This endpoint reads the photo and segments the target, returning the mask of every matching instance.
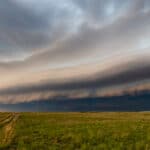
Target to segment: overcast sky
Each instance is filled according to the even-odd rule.
[[[34,0],[0,0],[0,71],[1,75],[0,82],[0,102],[5,103],[12,103],[26,101],[40,100],[49,98],[60,97],[74,98],[75,97],[104,96],[122,94],[125,92],[131,92],[150,89],[150,6],[150,0],[44,0],[40,1]]]

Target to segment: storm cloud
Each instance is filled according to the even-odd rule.
[[[62,96],[71,97],[97,95],[97,93],[106,94],[108,90],[115,94],[118,88],[118,93],[125,91],[131,92],[131,89],[140,90],[149,90],[150,70],[150,14],[150,2],[147,0],[126,1],[116,0],[66,0],[45,0],[38,2],[35,0],[2,0],[0,3],[0,71],[1,75],[0,82],[0,101],[4,103],[35,100]]]

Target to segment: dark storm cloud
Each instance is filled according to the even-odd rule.
[[[150,59],[149,61],[150,53],[150,2],[147,0],[128,0],[124,1],[120,0],[60,0],[53,1],[49,0],[38,1],[34,0],[2,0],[0,3],[0,67],[1,76],[0,81],[0,101],[8,96],[15,99],[18,95],[22,95],[22,98],[32,100],[36,98],[44,98],[44,93],[53,91],[56,95],[64,91],[68,92],[66,95],[71,91],[77,91],[84,89],[88,91],[95,89],[103,90],[107,87],[114,87],[139,83],[149,82],[150,78]],[[61,70],[60,73],[53,74],[54,78],[50,80],[51,74],[52,69]],[[41,75],[44,70],[48,70],[49,74],[45,76]],[[41,74],[35,78],[30,73],[38,74]],[[93,67],[84,68],[85,64]],[[100,64],[100,66],[96,68],[96,64]],[[68,68],[71,68],[72,72],[71,74]],[[74,67],[77,67],[76,71],[74,71]],[[73,76],[76,72],[78,76]],[[38,93],[43,93],[38,97]],[[16,101],[19,101],[20,97],[18,97]],[[81,70],[80,66],[84,66]],[[33,96],[35,98],[28,98]]]
[[[54,65],[59,66],[59,64],[68,63],[69,64],[76,62],[77,59],[82,61],[86,61],[87,57],[93,57],[97,56],[101,57],[99,59],[103,58],[103,55],[108,52],[112,53],[112,54],[118,51],[122,53],[126,52],[130,48],[132,53],[132,49],[137,49],[136,54],[140,51],[142,51],[138,46],[140,39],[150,34],[149,26],[150,22],[150,16],[149,18],[150,13],[142,14],[144,13],[130,17],[124,18],[120,18],[118,21],[106,26],[101,29],[94,29],[88,26],[84,25],[83,26],[80,30],[80,31],[70,36],[61,42],[57,43],[57,45],[53,48],[48,48],[48,50],[32,56],[22,61],[16,61],[8,63],[1,62],[0,65],[0,70],[5,71],[9,70],[9,69],[13,70],[17,70],[21,69],[23,70],[27,68],[37,67],[48,64],[51,68]],[[128,52],[129,56],[130,56],[130,51]],[[147,50],[147,54],[148,52],[150,50]],[[32,37],[28,37],[31,38],[32,40]]]
[[[19,54],[25,54],[32,55],[32,52],[39,51],[40,51],[41,48],[45,47],[61,37],[64,32],[65,28],[64,22],[63,24],[63,18],[65,21],[69,15],[64,12],[64,10],[60,10],[56,7],[54,7],[50,5],[48,10],[46,10],[40,13],[36,9],[37,5],[33,4],[33,8],[30,8],[25,5],[21,5],[22,3],[21,1],[19,2],[15,0],[1,0],[0,3],[0,51],[1,55],[0,57],[1,59],[5,58],[10,60],[13,58],[10,57],[14,57],[17,59],[21,59],[22,55]]]
[[[1,22],[0,26],[4,28],[12,28],[16,30],[29,30],[31,31],[41,27],[43,27],[45,26],[47,21],[46,22],[45,18],[39,18],[35,13],[30,10],[23,7],[16,2],[11,0],[2,0],[0,3],[1,3],[0,8],[0,16]]]
[[[21,48],[22,47],[37,47],[41,45],[41,44],[45,44],[46,40],[46,35],[44,32],[40,32],[40,29],[47,28],[48,22],[47,24],[47,20],[44,17],[40,16],[39,16],[32,11],[23,7],[20,6],[17,2],[10,0],[1,0],[0,3],[0,39],[1,43],[0,48],[1,53],[8,53],[12,50],[16,51],[16,54],[18,50],[17,47]]]

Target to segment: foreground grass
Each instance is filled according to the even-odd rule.
[[[72,150],[76,149],[87,150],[131,150],[150,150],[150,113],[24,113],[18,114],[4,113],[0,115],[0,138],[5,142],[0,142],[0,149],[7,150],[11,149],[18,150]],[[4,120],[8,120],[9,117],[13,119],[3,124]],[[6,126],[10,128],[9,135],[6,131]],[[5,138],[8,140],[4,140]]]

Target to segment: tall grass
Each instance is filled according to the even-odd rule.
[[[16,123],[15,130],[15,136],[11,143],[6,149],[13,148],[11,149],[26,150],[72,150],[76,149],[87,150],[106,150],[141,150],[150,149],[150,113],[22,113]]]

